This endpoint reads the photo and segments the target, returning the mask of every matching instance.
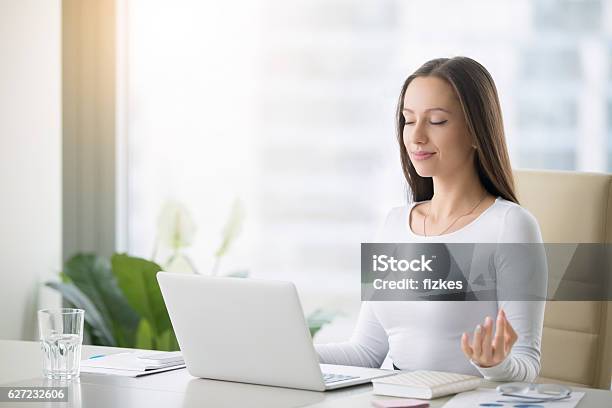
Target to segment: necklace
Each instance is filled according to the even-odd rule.
[[[445,229],[440,233],[436,235],[442,235],[459,219],[463,217],[471,214],[482,202],[485,198],[487,192],[486,189],[482,197],[478,203],[467,213],[459,216]],[[428,210],[424,217],[423,222],[423,234],[425,237],[427,236],[425,228],[426,222],[426,218],[428,217],[429,213],[429,208]]]

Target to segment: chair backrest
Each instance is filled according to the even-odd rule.
[[[535,216],[539,223],[545,243],[612,243],[612,174],[570,172],[566,171],[515,170],[514,174],[519,202]],[[580,301],[547,301],[542,342],[542,366],[539,381],[560,381],[590,387],[610,389],[612,370],[612,302]],[[608,270],[601,273],[612,273]]]

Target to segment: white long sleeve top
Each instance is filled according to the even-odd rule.
[[[350,339],[346,342],[315,345],[321,363],[371,367],[380,367],[388,353],[395,366],[404,370],[424,369],[481,375],[487,379],[501,381],[532,381],[537,377],[540,367],[540,349],[545,303],[541,301],[491,301],[379,301],[363,302],[355,329]],[[542,243],[542,238],[538,223],[531,213],[515,203],[498,197],[494,203],[469,224],[451,233],[429,237],[418,235],[411,230],[408,219],[412,207],[418,203],[391,209],[376,242],[499,243]],[[494,322],[499,308],[503,308],[518,337],[509,356],[498,365],[486,368],[480,367],[468,359],[461,350],[460,339],[463,332],[469,333],[471,339],[476,325],[482,324],[486,316],[491,316]],[[502,270],[505,265],[495,265]]]

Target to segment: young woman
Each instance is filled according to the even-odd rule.
[[[402,168],[412,194],[412,205],[391,209],[377,242],[512,243],[542,243],[541,233],[535,218],[518,204],[504,134],[500,105],[493,79],[483,66],[470,58],[457,57],[450,59],[442,58],[427,62],[406,79],[401,91],[397,111],[397,128]],[[348,342],[316,345],[322,363],[376,367],[380,367],[388,354],[395,368],[408,370],[425,369],[481,375],[488,379],[503,381],[532,381],[537,377],[540,367],[540,346],[545,302],[535,301],[486,301],[384,302],[363,302],[355,331]]]

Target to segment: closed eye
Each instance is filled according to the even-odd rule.
[[[443,120],[445,121],[433,122],[429,122],[430,124],[435,125],[442,125],[448,122],[446,121],[448,120]],[[414,125],[415,122],[413,121],[409,121],[411,122],[405,122],[406,127],[407,126],[410,125]]]

